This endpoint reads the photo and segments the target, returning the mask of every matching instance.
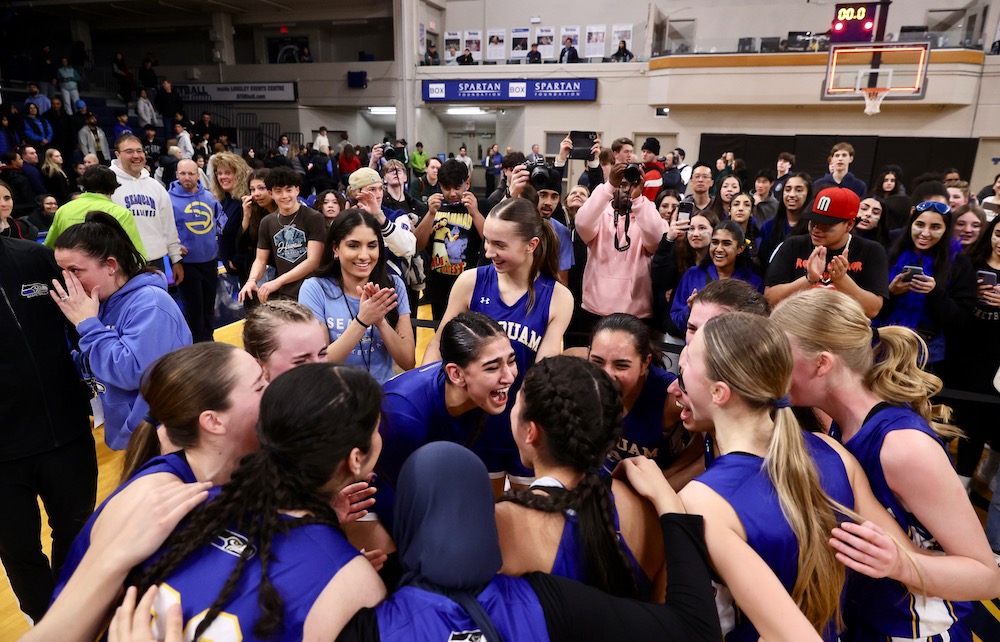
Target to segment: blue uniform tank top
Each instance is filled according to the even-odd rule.
[[[360,554],[337,528],[319,523],[294,528],[286,533],[275,535],[272,544],[273,557],[269,569],[269,577],[284,601],[283,625],[273,639],[295,641],[302,639],[304,621],[315,600],[340,569]],[[184,631],[189,634],[193,632],[217,597],[245,548],[254,544],[241,534],[227,529],[216,536],[213,542],[190,556],[161,583],[154,605],[156,612],[163,613],[179,600],[183,609]],[[258,589],[261,579],[260,565],[255,551],[246,566],[234,592],[218,616],[204,633],[204,638],[219,642],[259,640],[253,634],[254,625],[260,614],[258,606]],[[155,622],[162,627],[165,619],[161,618]],[[161,636],[166,632],[161,628],[157,633]]]
[[[529,297],[527,292],[511,306],[502,301],[498,280],[498,275],[494,266],[490,264],[476,269],[476,281],[469,306],[470,311],[481,313],[497,321],[505,330],[515,352],[518,368],[518,375],[512,391],[519,387],[528,368],[534,361],[547,327],[551,301],[556,283],[555,279],[544,275],[539,275],[534,284],[535,300],[529,311]]]
[[[89,548],[92,529],[98,517],[108,503],[119,493],[136,480],[147,475],[158,473],[170,473],[186,483],[192,483],[197,481],[182,451],[177,452],[153,458],[139,469],[133,476],[117,488],[94,512],[88,520],[72,544],[52,597],[52,603],[57,598],[80,563]]]
[[[884,640],[889,637],[931,639],[949,630],[951,640],[972,639],[961,620],[972,612],[972,603],[920,597],[913,594],[902,584],[889,578],[875,579],[849,572],[844,612],[846,631],[842,639],[853,641]],[[926,434],[945,447],[934,431],[920,415],[908,407],[882,403],[873,408],[860,429],[844,446],[857,458],[867,475],[876,498],[888,509],[902,529],[918,547],[929,550],[942,550],[936,541],[913,514],[903,507],[886,481],[880,462],[880,455],[884,438],[894,430],[917,430]]]
[[[580,535],[578,516],[574,510],[564,512],[565,524],[550,574],[564,577],[588,584],[592,584]],[[641,566],[621,534],[618,514],[613,502],[614,498],[612,493],[612,514],[615,531],[629,561],[635,578],[639,599],[648,600],[652,591],[652,583]],[[559,481],[548,476],[537,480],[531,485],[531,489],[540,489],[546,492],[565,492],[565,489]]]
[[[762,458],[745,453],[734,452],[717,457],[708,470],[697,478],[725,499],[735,511],[747,534],[747,542],[772,570],[790,594],[797,578],[798,546],[797,538],[782,512],[776,491],[768,475]],[[854,508],[854,497],[845,466],[839,454],[819,437],[805,431],[803,435],[808,450],[818,470],[821,484],[828,496],[848,508]],[[726,642],[755,642],[761,637],[753,625],[740,610],[726,587],[719,584],[716,588],[716,600]],[[832,622],[823,636],[828,642],[835,642],[838,638]]]
[[[656,366],[650,366],[641,391],[633,406],[622,420],[623,427],[622,434],[614,448],[610,451],[603,468],[604,474],[610,474],[622,459],[642,455],[654,460],[663,470],[669,466],[678,448],[683,444],[664,434],[663,411],[668,396],[667,391],[670,384],[676,379],[676,375]],[[687,433],[681,426],[677,434],[689,438]]]
[[[381,642],[473,642],[478,639],[479,631],[469,615],[455,602],[445,596],[410,586],[405,586],[397,591],[388,599],[375,608]],[[505,640],[524,642],[548,642],[549,638],[543,611],[536,595],[525,578],[497,575],[476,598]]]

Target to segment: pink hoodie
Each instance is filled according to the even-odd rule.
[[[602,316],[617,312],[630,313],[639,318],[651,318],[652,310],[651,259],[662,237],[668,230],[668,223],[660,217],[652,202],[642,196],[633,200],[629,230],[630,248],[620,253],[615,247],[614,209],[611,204],[614,190],[609,183],[601,183],[575,215],[575,227],[581,238],[588,246],[589,254],[584,273],[582,306],[585,310]],[[620,221],[618,226],[619,244],[625,244],[624,221]]]

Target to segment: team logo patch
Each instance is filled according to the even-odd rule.
[[[252,558],[256,553],[255,547],[251,545],[249,541],[244,535],[229,530],[225,530],[220,534],[215,536],[211,543],[212,546],[235,557],[240,557],[248,547],[250,553],[246,555],[248,559]]]
[[[21,289],[21,296],[28,298],[44,297],[48,295],[49,291],[49,287],[43,283],[31,283],[27,284],[22,284]]]
[[[452,632],[447,642],[488,642],[487,640],[479,630],[472,631]]]
[[[831,200],[829,196],[824,196],[816,200],[814,207],[814,210],[825,212],[827,212],[831,204]]]

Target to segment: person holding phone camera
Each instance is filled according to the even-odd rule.
[[[1000,357],[1000,265],[1000,216],[986,225],[978,240],[965,252],[975,269],[978,294],[971,321],[964,332],[949,335],[948,349],[958,355],[976,355],[962,360],[960,364],[956,360],[948,359],[945,377],[954,388],[1000,399],[993,380]],[[959,440],[956,469],[967,489],[982,455],[984,445],[995,433],[995,418],[997,405],[985,401],[949,400],[954,412],[953,418],[965,433],[966,439]],[[993,550],[1000,550],[1000,522],[996,522],[994,528],[987,531]],[[993,446],[1000,449],[1000,441],[993,437]],[[995,507],[1000,508],[1000,500]]]
[[[889,254],[889,288],[890,296],[876,321],[876,325],[900,325],[915,330],[927,343],[927,366],[933,369],[941,365],[946,356],[946,333],[952,336],[966,328],[971,321],[977,295],[975,272],[968,257],[960,252],[960,245],[952,243],[953,219],[950,209],[945,203],[929,200],[918,203],[913,209],[905,232],[896,240]]]

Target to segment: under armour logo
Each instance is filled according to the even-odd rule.
[[[481,297],[480,302],[480,304],[485,305],[489,305],[490,303],[490,298],[488,297]]]

